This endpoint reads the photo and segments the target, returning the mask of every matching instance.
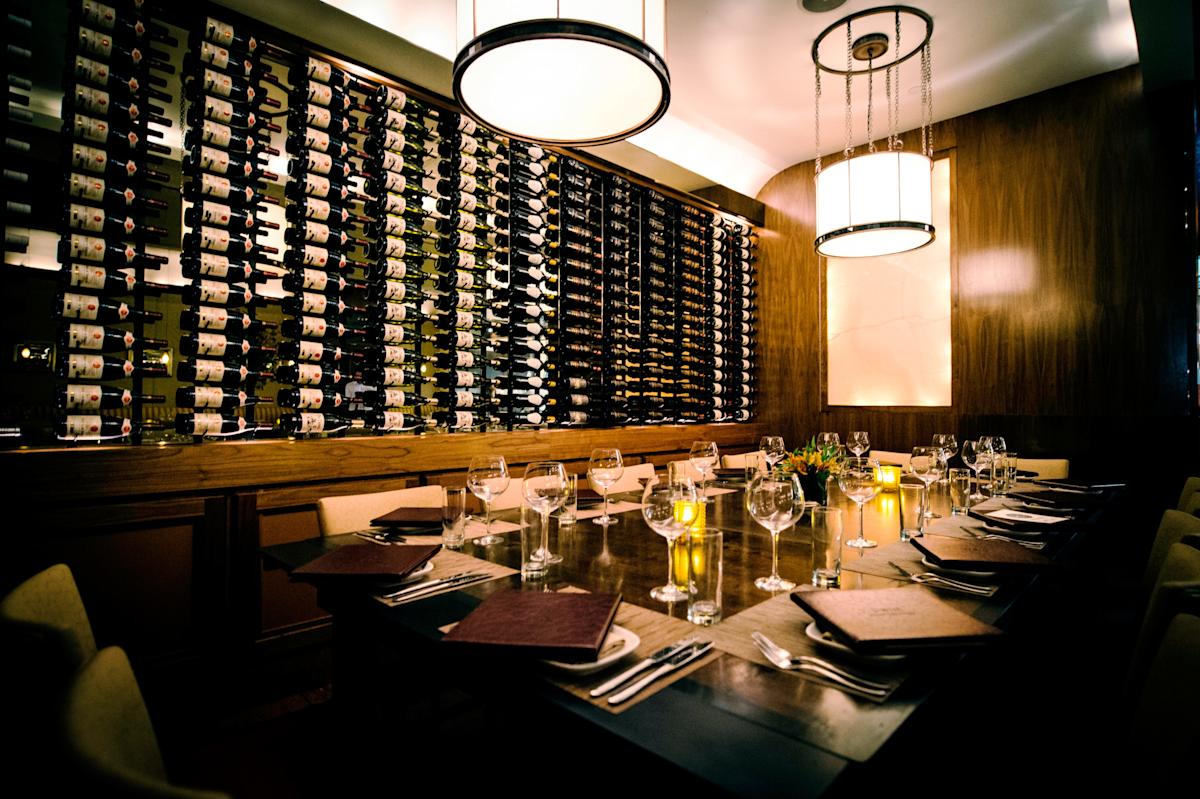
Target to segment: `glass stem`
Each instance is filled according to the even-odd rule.
[[[603,499],[603,507],[602,520],[607,522],[609,518],[608,513],[608,509],[609,505],[608,500],[608,485],[604,486]]]
[[[668,560],[667,566],[668,570],[666,586],[673,587],[676,585],[675,580],[674,557],[675,539],[667,538]]]
[[[544,558],[548,560],[550,556],[549,543],[549,524],[550,512],[548,508],[541,516],[542,525],[541,536],[541,548]]]
[[[861,541],[865,539],[864,530],[864,506],[862,502],[858,503],[859,517],[859,530],[858,537]]]
[[[489,500],[485,502],[485,537],[490,536],[491,502],[490,498]]]
[[[773,580],[779,580],[778,569],[778,544],[779,532],[772,531],[772,567],[771,576]]]
[[[925,483],[923,486],[920,509],[918,530],[923,535],[926,522],[926,515],[929,511],[929,484]]]

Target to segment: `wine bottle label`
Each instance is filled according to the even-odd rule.
[[[211,144],[224,148],[228,148],[232,139],[233,132],[231,127],[206,118],[203,123],[201,139],[206,143]]]
[[[81,84],[76,84],[74,97],[75,105],[84,111],[101,115],[107,115],[111,108],[111,100],[109,95],[106,91]],[[136,119],[138,113],[136,105],[130,104],[129,111],[131,119]]]
[[[330,135],[326,132],[310,126],[306,126],[304,134],[304,141],[305,147],[311,150],[314,149],[323,152],[328,152],[331,141]]]
[[[391,345],[384,345],[383,362],[387,364],[402,364],[406,362],[407,356],[407,351],[402,347]]]
[[[472,372],[460,370],[455,370],[455,385],[459,388],[473,387],[475,378]]]
[[[408,121],[405,115],[394,109],[388,108],[382,119],[384,127],[391,130],[400,131],[404,130]]]
[[[229,168],[230,160],[228,152],[212,147],[202,146],[200,149],[200,155],[199,159],[202,169],[216,172],[222,174],[226,174]]]
[[[231,290],[229,285],[218,281],[200,280],[197,286],[199,302],[204,303],[210,303],[222,305],[227,305],[229,301]]]
[[[405,342],[405,328],[399,325],[383,323],[382,328],[382,338],[385,343],[399,344]]]
[[[459,350],[455,352],[455,365],[456,367],[468,369],[474,367],[475,363],[475,359],[474,354],[466,350]]]
[[[456,297],[456,307],[460,309],[471,309],[475,307],[476,303],[476,295],[469,292],[459,292]]]
[[[543,365],[541,359],[531,356],[522,359],[518,359],[516,363],[521,364],[530,369],[536,371],[541,369]]]
[[[407,405],[405,391],[398,389],[390,388],[384,391],[384,405],[393,407]]]
[[[192,390],[193,392],[193,407],[198,408],[221,408],[225,399],[225,393],[223,389],[216,387],[195,386]]]
[[[464,211],[460,211],[457,216],[456,225],[458,229],[466,231],[474,230],[477,225],[477,219],[474,214]]]
[[[324,355],[325,349],[324,345],[320,342],[301,340],[298,343],[298,359],[305,361],[320,361]]]
[[[232,210],[230,206],[223,204],[210,201],[204,201],[201,205],[201,219],[204,224],[216,224],[224,226],[229,226],[232,216]]]
[[[382,207],[385,214],[403,214],[407,208],[407,203],[404,197],[398,194],[387,193],[384,196]]]
[[[458,289],[469,289],[474,287],[475,282],[473,273],[459,270],[454,273],[454,286]]]
[[[64,293],[62,300],[61,315],[68,318],[77,318],[91,320],[97,319],[99,310],[99,301],[96,297],[74,293]],[[129,308],[122,303],[126,316]]]
[[[386,300],[401,300],[405,298],[407,286],[401,282],[389,280],[385,280],[382,286],[383,290],[383,298]]]
[[[475,396],[469,391],[455,391],[455,407],[474,407]]]
[[[329,278],[327,273],[319,270],[311,269],[304,269],[302,272],[302,287],[305,289],[311,289],[319,291],[323,291],[328,283]]]
[[[197,327],[200,329],[225,330],[228,323],[228,313],[225,309],[206,306],[201,306],[196,309],[197,315]]]
[[[332,157],[325,153],[310,149],[305,151],[307,168],[320,174],[326,175],[330,173],[333,167],[333,161]]]
[[[327,265],[329,258],[328,250],[311,244],[306,244],[303,249],[302,260],[306,266],[312,266],[323,267]]]
[[[226,230],[212,227],[202,226],[199,233],[200,244],[202,249],[214,250],[220,252],[225,252],[229,250],[231,239],[230,233]]]
[[[196,333],[196,351],[198,355],[214,355],[219,357],[224,355],[228,347],[228,340],[226,336],[221,334],[203,333]]]
[[[331,188],[331,184],[329,180],[322,176],[310,173],[306,173],[304,180],[305,184],[305,193],[319,198],[325,198],[329,195]]]
[[[472,332],[463,330],[455,330],[456,347],[461,348],[470,348],[475,346],[475,340]]]
[[[324,393],[321,389],[307,388],[299,388],[297,391],[297,400],[296,407],[302,409],[320,409],[324,401]]]
[[[569,388],[576,391],[586,390],[588,386],[588,383],[586,379],[575,377],[569,377],[568,382]]]
[[[302,385],[316,385],[321,383],[324,375],[322,367],[316,364],[301,363],[297,365],[297,384]]]
[[[205,68],[203,75],[203,86],[205,91],[214,93],[222,97],[227,98],[231,96],[233,89],[233,84],[232,79],[223,73],[211,69]]]
[[[300,338],[316,337],[320,338],[324,336],[328,328],[328,324],[324,318],[311,316],[301,316],[301,323]]]
[[[90,436],[99,436],[102,428],[102,417],[98,415],[68,415],[65,420],[65,429],[66,435],[71,437]]]
[[[407,179],[402,174],[391,171],[385,171],[385,176],[384,187],[387,192],[397,193],[401,193],[405,191],[408,185]]]
[[[192,430],[192,435],[200,436],[207,435],[220,435],[223,430],[223,418],[221,414],[207,413],[196,413],[191,416]],[[211,407],[198,405],[198,400],[196,407]],[[220,394],[220,389],[215,389]]]
[[[231,265],[228,257],[211,253],[201,253],[199,261],[199,273],[215,277],[224,277],[229,276]]]
[[[72,409],[99,409],[101,405],[101,390],[99,386],[73,384],[66,387],[66,407]]]
[[[216,43],[227,47],[233,43],[235,37],[234,28],[230,25],[208,17],[205,26],[205,38]]]
[[[322,244],[326,243],[330,236],[330,230],[329,226],[323,223],[310,220],[306,220],[304,230],[305,240],[311,242]]]
[[[230,64],[230,54],[227,49],[207,41],[201,44],[200,56],[203,63],[211,64],[219,69],[224,70],[228,68]]]
[[[325,415],[321,413],[302,412],[296,415],[296,432],[305,434],[318,433],[323,432],[325,428]]]
[[[383,86],[378,89],[376,95],[377,102],[389,109],[393,109],[398,112],[403,109],[407,101],[407,95],[402,91],[393,87]]]
[[[106,245],[105,239],[77,234],[72,234],[69,240],[69,251],[72,258],[82,259],[92,261],[103,261]]]
[[[389,129],[382,130],[382,137],[377,140],[383,149],[402,153],[405,147],[406,141],[403,135],[396,131]]]
[[[475,174],[479,167],[478,159],[470,155],[463,155],[460,161],[460,171],[465,174],[470,175]]]
[[[407,166],[402,157],[396,153],[389,150],[382,153],[382,167],[386,170],[396,173],[402,173]]]
[[[320,105],[325,106],[331,105],[333,101],[333,91],[331,87],[323,83],[309,81],[307,84],[307,99]]]
[[[461,174],[459,177],[459,183],[458,187],[460,191],[469,194],[474,194],[478,188],[478,183],[476,178],[469,174]]]
[[[383,220],[383,233],[387,235],[400,236],[404,234],[406,230],[406,221],[403,217],[388,213]],[[395,195],[388,195],[389,197]]]
[[[81,49],[108,59],[112,55],[112,38],[107,34],[80,26],[78,30],[78,43]]]
[[[315,125],[322,129],[328,129],[332,121],[332,114],[328,109],[311,103],[307,103],[305,109],[306,120],[309,125]]]
[[[73,203],[68,206],[68,219],[71,227],[94,232],[103,232],[105,215],[102,209],[91,206]]]
[[[398,367],[388,366],[383,369],[383,385],[387,386],[406,385],[411,381],[404,369]]]
[[[233,122],[235,109],[232,103],[214,96],[205,94],[204,99],[204,113],[206,118],[227,124]]]
[[[68,378],[104,379],[104,362],[102,358],[80,354],[69,354],[66,373]],[[133,368],[132,362],[126,361],[126,368],[124,369],[126,376],[132,374]]]
[[[719,396],[714,396],[712,401],[715,408],[724,408],[724,400]]]
[[[474,413],[466,411],[455,411],[453,415],[453,420],[450,425],[452,428],[468,428],[474,426]]]
[[[328,201],[310,197],[305,199],[304,206],[306,217],[315,221],[324,222],[330,218],[331,210],[331,206]]]
[[[102,179],[90,177],[76,173],[72,173],[69,185],[69,193],[73,196],[95,201],[103,201],[105,192],[105,183]]]
[[[328,304],[327,298],[322,294],[310,292],[301,292],[301,311],[305,314],[309,314],[324,315]]]
[[[384,263],[383,276],[389,278],[403,279],[407,274],[407,266],[404,261],[393,258],[387,258]]]
[[[407,320],[407,308],[403,305],[395,303],[386,302],[384,318],[389,321],[399,322]]]
[[[588,423],[589,416],[586,412],[571,411],[568,415],[569,421],[573,423]]]
[[[459,310],[455,312],[455,327],[462,328],[469,328],[474,326],[475,317],[473,313]]]
[[[458,245],[460,249],[474,249],[477,245],[477,240],[475,235],[471,233],[463,231],[460,231],[458,235]]]
[[[572,405],[575,406],[586,406],[589,402],[589,397],[584,394],[571,394],[569,398]]]

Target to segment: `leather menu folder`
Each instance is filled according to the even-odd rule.
[[[341,546],[291,572],[294,578],[312,581],[316,579],[356,579],[394,580],[405,577],[421,567],[440,551],[441,545],[396,545],[382,546],[373,543]]]
[[[1013,542],[1000,540],[965,539],[931,536],[911,539],[910,543],[925,555],[930,562],[949,569],[992,571],[1038,568],[1052,565],[1052,561],[1040,554]]]
[[[428,527],[439,526],[442,521],[442,509],[438,507],[401,507],[370,521],[373,526],[390,527]]]
[[[515,654],[570,663],[581,663],[595,661],[612,625],[620,600],[620,594],[560,592],[556,593],[513,590],[509,589],[491,594],[443,638],[444,642],[458,646],[478,647],[503,655]]]
[[[1050,489],[1040,489],[1038,490],[1010,491],[1008,495],[1009,499],[1017,499],[1033,503],[1070,508],[1080,508],[1091,509],[1105,504],[1109,501],[1108,497],[1102,494],[1088,494],[1071,491],[1062,491]]]
[[[924,588],[905,587],[868,590],[799,591],[791,593],[791,599],[814,618],[819,628],[856,651],[865,654],[885,654],[923,648],[960,646],[985,643],[1002,635],[1001,631],[950,606]]]

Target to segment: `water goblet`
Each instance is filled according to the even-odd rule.
[[[602,490],[603,498],[603,511],[601,516],[595,519],[594,523],[606,527],[619,521],[608,514],[608,498],[609,488],[619,480],[623,473],[623,460],[619,448],[597,448],[592,451],[588,467],[588,476],[591,482]]]
[[[838,485],[842,492],[858,505],[859,517],[859,529],[857,538],[845,542],[845,546],[862,549],[875,547],[879,543],[864,537],[864,504],[876,496],[881,487],[878,459],[855,457],[847,458],[837,476]]]
[[[851,431],[848,436],[846,444],[847,449],[857,457],[870,449],[869,434],[865,431]]]
[[[651,597],[659,601],[670,602],[685,601],[688,593],[679,587],[676,580],[675,546],[679,538],[685,534],[696,517],[696,491],[690,480],[675,482],[661,482],[654,477],[647,484],[643,492],[642,503],[643,518],[654,531],[666,539],[668,551],[668,567],[667,584],[651,590]]]
[[[768,470],[774,469],[774,467],[785,459],[787,455],[783,438],[780,436],[763,436],[760,440],[760,448],[763,452],[768,466]]]
[[[770,576],[757,578],[754,585],[760,589],[774,592],[793,589],[796,584],[792,581],[784,579],[778,574],[778,540],[782,531],[792,526],[804,513],[804,495],[798,476],[772,473],[756,476],[746,489],[745,506],[751,516],[770,533],[772,545],[772,570]]]
[[[922,514],[921,533],[924,533],[924,518],[939,518],[929,508],[929,488],[930,484],[937,481],[943,474],[943,451],[940,447],[927,446],[919,446],[913,448],[909,464],[909,471],[922,482],[923,486],[921,502],[923,510]]]
[[[690,464],[701,474],[700,502],[707,503],[711,501],[706,495],[707,484],[711,473],[719,462],[719,457],[717,443],[710,441],[694,441],[691,447],[689,455]]]
[[[550,513],[562,505],[566,497],[567,490],[565,469],[561,462],[531,462],[525,469],[522,491],[525,501],[541,518],[541,545],[533,554],[533,558],[548,563],[556,562],[555,557],[549,550],[549,521]]]
[[[467,480],[467,488],[485,504],[485,535],[475,540],[476,545],[488,546],[503,541],[502,536],[491,534],[491,504],[494,499],[504,493],[509,488],[510,478],[505,459],[498,455],[474,456],[469,465]]]

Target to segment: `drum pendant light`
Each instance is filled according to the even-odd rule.
[[[453,90],[456,99],[470,116],[493,130],[523,140],[552,145],[587,145],[615,142],[648,128],[666,112],[670,97],[670,75],[662,55],[665,48],[665,0],[458,0],[457,29],[460,49],[453,68]]]
[[[931,41],[933,21],[925,12],[906,6],[890,6],[857,12],[828,27],[814,42],[812,49],[815,72],[817,158],[815,164],[816,200],[815,250],[821,255],[836,257],[862,257],[894,254],[922,247],[933,241],[936,232],[932,223],[932,124]],[[820,153],[821,72],[845,76],[845,143],[842,159],[829,166],[823,165]],[[922,118],[920,152],[905,152],[898,132],[900,111],[899,65],[920,54]],[[856,155],[852,143],[851,82],[855,76],[866,76],[868,83],[867,118],[867,153]],[[888,122],[887,150],[877,150],[872,135],[874,74],[885,70]],[[845,69],[836,68],[822,58],[822,43],[845,30]],[[924,31],[919,43],[906,52],[901,49],[901,30],[912,32],[915,27]],[[878,28],[881,20],[894,24],[894,41]],[[892,58],[881,65],[877,60],[892,48]],[[870,31],[854,37],[855,22],[859,30]],[[854,66],[856,60],[867,65]]]

